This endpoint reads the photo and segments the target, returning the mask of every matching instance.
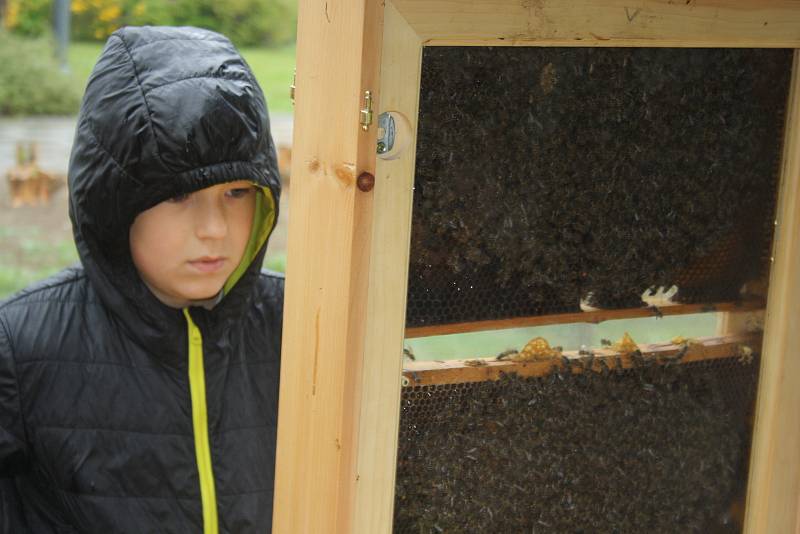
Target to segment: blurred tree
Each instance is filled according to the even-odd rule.
[[[76,113],[80,102],[81,92],[71,78],[59,69],[52,52],[52,44],[49,39],[22,37],[10,34],[0,28],[0,116],[9,115],[70,115]]]
[[[72,36],[75,40],[86,41],[104,40],[117,28],[127,25],[184,25],[197,26],[221,32],[230,38],[237,46],[272,46],[292,43],[296,34],[297,6],[295,0],[230,0],[223,2],[216,0],[71,0],[72,21],[71,28]],[[35,37],[52,34],[53,12],[51,0],[0,0],[0,10],[5,28],[22,35]]]
[[[17,34],[32,37],[39,37],[51,34],[52,6],[52,0],[7,0],[3,10],[3,27],[12,31]]]
[[[73,16],[72,31],[73,38],[77,40],[104,40],[114,31],[123,25],[123,2],[116,0],[72,0],[72,12]]]

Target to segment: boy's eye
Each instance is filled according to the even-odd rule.
[[[190,195],[189,193],[183,193],[176,195],[168,199],[167,202],[175,203],[179,203],[184,201],[188,199]]]
[[[241,188],[236,188],[228,190],[226,194],[230,197],[235,198],[241,198],[246,196],[255,190],[253,187],[245,187]]]

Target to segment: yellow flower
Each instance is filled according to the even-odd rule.
[[[141,16],[145,13],[146,9],[145,4],[142,2],[138,2],[134,7],[132,11],[133,15],[137,16]]]
[[[101,9],[98,15],[98,19],[103,22],[109,22],[115,20],[120,16],[121,12],[121,8],[117,5],[110,5]]]
[[[85,12],[88,8],[87,4],[86,4],[85,0],[72,0],[71,7],[72,12],[77,14]]]
[[[3,25],[8,29],[14,28],[18,23],[19,7],[19,0],[9,0],[7,5],[5,11],[3,19]]]

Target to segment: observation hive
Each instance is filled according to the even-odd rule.
[[[395,0],[383,2],[300,3],[288,265],[284,323],[274,527],[280,533],[597,532],[796,532],[800,494],[800,434],[795,415],[800,407],[800,337],[800,79],[800,4],[782,1],[599,2],[502,0],[495,2]],[[417,341],[456,334],[474,336],[493,332],[500,345],[490,351],[477,343],[455,358],[421,353]]]

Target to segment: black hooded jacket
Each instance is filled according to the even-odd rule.
[[[282,277],[261,271],[267,240],[276,220],[280,185],[264,97],[248,66],[225,36],[194,28],[145,27],[120,29],[110,37],[89,80],[78,122],[69,170],[70,215],[81,263],[0,302],[0,533],[266,533],[271,531],[283,285]],[[130,224],[139,213],[167,199],[213,185],[245,178],[260,186],[249,251],[214,307],[170,308],[157,300],[140,278],[132,262],[128,240]]]

